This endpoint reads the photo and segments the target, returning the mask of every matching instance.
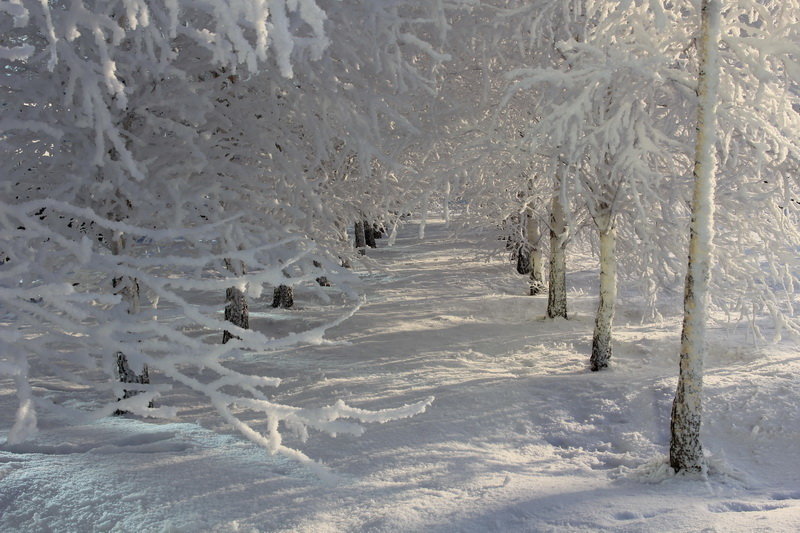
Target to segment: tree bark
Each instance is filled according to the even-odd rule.
[[[367,247],[373,248],[377,248],[375,233],[374,225],[365,220],[363,223],[364,231],[365,243]]]
[[[550,265],[547,316],[551,318],[560,317],[567,318],[566,286],[566,260],[565,256],[566,240],[568,229],[559,190],[556,190],[552,200],[550,231]]]
[[[718,54],[721,4],[720,0],[701,0],[701,31],[699,43],[700,71],[698,81],[698,110],[694,173],[694,186],[688,263],[684,299],[684,315],[681,342],[679,381],[672,407],[671,420],[670,465],[677,471],[697,472],[704,470],[704,457],[700,437],[702,413],[703,365],[705,354],[705,335],[708,289],[713,236],[715,175],[716,113],[719,72]]]
[[[360,255],[365,255],[366,241],[365,230],[363,221],[358,221],[354,223],[355,247]]]
[[[233,286],[226,289],[226,303],[224,313],[225,320],[243,329],[249,329],[249,309],[245,294],[237,287]],[[245,266],[243,262],[238,260],[234,261],[226,259],[225,264],[227,269],[236,275],[240,276],[245,274]],[[222,343],[226,343],[232,339],[240,338],[227,330],[224,330]]]
[[[616,242],[616,229],[610,220],[599,230],[600,248],[600,280],[599,303],[596,316],[590,363],[591,370],[596,371],[607,367],[612,354],[612,323],[614,315],[616,297],[617,293],[616,278],[617,265],[615,252]]]
[[[530,255],[529,259],[530,263],[530,295],[537,295],[544,291],[545,287],[544,281],[543,262],[543,256],[541,246],[541,242],[542,236],[540,228],[539,221],[531,211],[527,216],[527,226],[526,230],[528,245],[530,251]]]
[[[530,253],[527,247],[526,243],[520,243],[515,253],[516,257],[516,269],[517,273],[524,275],[530,274],[531,270]]]
[[[272,307],[275,308],[291,308],[293,305],[293,291],[292,287],[283,284],[274,289]]]

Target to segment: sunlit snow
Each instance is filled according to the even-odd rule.
[[[358,313],[327,333],[335,343],[252,354],[229,363],[243,372],[281,377],[274,401],[317,408],[339,398],[356,407],[391,408],[435,395],[433,406],[414,418],[366,426],[362,436],[313,434],[305,443],[287,433],[284,440],[326,466],[332,475],[324,479],[300,464],[265,452],[231,431],[210,407],[178,386],[158,401],[180,409],[175,421],[150,422],[130,417],[112,417],[66,428],[51,410],[42,413],[38,438],[18,445],[0,444],[0,531],[467,531],[795,531],[800,524],[800,359],[793,344],[757,348],[744,340],[745,329],[712,329],[707,367],[704,441],[710,466],[707,479],[675,478],[665,461],[669,438],[669,411],[675,387],[681,317],[671,315],[658,324],[642,323],[643,309],[634,297],[619,308],[612,368],[597,374],[587,370],[596,295],[594,262],[589,255],[572,256],[577,266],[568,276],[573,318],[553,321],[543,319],[546,296],[525,296],[526,282],[501,259],[486,262],[479,249],[486,244],[466,234],[453,239],[438,220],[429,220],[426,241],[419,241],[417,225],[403,225],[395,247],[371,250],[374,272],[363,271],[367,301]],[[315,322],[326,309],[301,289],[295,294],[300,310],[270,310],[268,294],[252,305],[263,330]],[[0,425],[7,434],[17,404],[12,382],[0,381]],[[35,378],[31,383],[38,397],[78,398],[83,391]],[[207,306],[219,295],[208,293]]]

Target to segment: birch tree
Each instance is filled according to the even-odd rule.
[[[710,267],[714,222],[714,189],[716,177],[716,113],[719,78],[719,63],[718,52],[720,32],[721,0],[702,0],[700,12],[701,20],[698,47],[699,58],[697,135],[695,153],[694,177],[695,181],[690,232],[688,268],[684,296],[684,318],[681,336],[680,369],[678,386],[672,408],[670,451],[670,465],[677,471],[700,471],[704,464],[703,450],[700,441],[702,406],[703,364],[705,356],[705,335]]]
[[[798,59],[800,55],[795,27],[800,15],[800,6],[795,2],[766,2],[759,6],[741,2],[724,3],[718,0],[708,0],[701,4],[700,19],[697,134],[694,171],[695,182],[685,295],[679,378],[671,419],[670,465],[677,471],[702,471],[705,466],[700,438],[703,372],[709,304],[715,284],[730,287],[732,274],[744,284],[738,289],[771,315],[777,330],[795,331],[793,291],[794,281],[785,266],[795,260],[789,251],[797,245],[797,215],[785,193],[797,190],[797,181],[785,172],[796,164],[799,153],[795,132],[798,124],[796,87],[799,80]],[[761,223],[754,226],[762,244],[757,244],[738,229],[729,211],[734,202],[744,207],[737,215],[754,207],[742,205],[749,200],[762,206]],[[728,174],[733,170],[738,173],[736,186],[714,180],[718,166]],[[763,255],[747,267],[752,250],[763,250]],[[779,303],[780,295],[788,290],[788,298]],[[765,196],[751,196],[759,188]]]
[[[512,236],[523,249],[523,258],[530,253],[531,261],[527,293],[537,294],[550,286],[548,316],[566,316],[566,247],[574,233],[570,229],[572,202],[569,183],[559,181],[563,172],[553,165],[553,153],[530,142],[526,135],[530,124],[539,121],[538,103],[545,98],[540,92],[532,96],[509,87],[507,73],[532,65],[550,65],[561,60],[554,43],[570,34],[575,4],[545,0],[538,2],[485,2],[467,14],[462,14],[454,23],[453,35],[460,35],[462,43],[453,52],[453,60],[447,64],[447,94],[452,105],[463,112],[461,121],[448,128],[448,143],[457,143],[458,149],[451,151],[456,175],[463,176],[457,193],[471,200],[469,214],[460,224],[481,224],[493,238],[498,237],[496,228],[501,227],[501,237]],[[545,283],[543,263],[552,264],[549,283]],[[540,260],[542,252],[549,249],[550,258]],[[557,93],[547,98],[560,98]]]
[[[601,296],[593,339],[592,369],[605,367],[611,354],[610,338],[617,255],[611,244],[620,226],[627,234],[622,255],[625,275],[646,280],[642,290],[652,296],[660,286],[672,286],[683,268],[676,265],[685,237],[666,234],[667,229],[685,224],[685,184],[681,176],[694,158],[688,150],[693,137],[692,112],[696,100],[694,83],[684,72],[696,68],[698,56],[691,43],[695,37],[685,19],[694,9],[683,5],[660,6],[630,3],[586,2],[589,24],[581,41],[566,40],[556,44],[569,68],[543,67],[514,71],[515,90],[534,91],[543,85],[562,95],[556,100],[539,100],[541,120],[528,130],[538,147],[563,155],[578,171],[569,177],[575,181],[578,193],[597,229],[601,264]],[[778,238],[767,223],[745,231],[737,221],[743,212],[773,212],[772,203],[790,204],[785,198],[757,196],[755,178],[768,166],[774,174],[772,190],[794,188],[784,180],[786,161],[796,155],[796,143],[784,126],[798,119],[790,110],[796,98],[790,90],[796,48],[789,37],[791,30],[771,21],[796,19],[796,6],[769,2],[763,10],[749,11],[753,5],[737,2],[726,13],[722,73],[723,103],[720,113],[725,139],[719,143],[728,172],[736,177],[719,184],[729,206],[718,222],[726,228],[725,261],[716,262],[710,300],[723,309],[740,306],[744,301],[771,301],[758,306],[767,309],[782,309],[775,317],[777,325],[792,324],[786,317],[791,313],[771,287],[793,285],[780,274],[770,283],[763,277],[764,268],[750,263],[756,242],[746,233],[760,234],[774,254],[796,235],[788,219],[775,218],[783,237]],[[748,107],[759,111],[745,114],[740,108],[744,94],[760,94]],[[735,280],[756,280],[761,290],[735,288]],[[765,58],[770,71],[752,69],[754,56]],[[763,139],[762,149],[752,140]]]

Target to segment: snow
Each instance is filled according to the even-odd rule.
[[[6,442],[18,401],[12,379],[0,380],[0,531],[288,531],[311,532],[370,531],[796,531],[800,526],[800,361],[796,345],[787,342],[757,348],[744,341],[745,331],[710,326],[702,436],[709,463],[708,477],[674,476],[668,466],[669,412],[676,385],[680,336],[680,310],[656,324],[642,322],[646,307],[621,283],[614,333],[615,350],[609,370],[593,373],[588,369],[597,286],[596,258],[568,248],[570,319],[545,320],[546,296],[526,296],[529,281],[504,260],[485,261],[484,243],[469,235],[450,237],[441,220],[429,219],[426,241],[418,241],[415,225],[401,226],[395,246],[368,250],[371,270],[361,272],[366,301],[355,315],[327,332],[328,342],[260,354],[241,355],[225,364],[244,374],[276,376],[282,380],[269,401],[316,410],[343,400],[350,406],[367,409],[399,408],[435,396],[435,402],[422,414],[381,424],[365,424],[363,435],[310,433],[308,441],[285,431],[283,443],[326,465],[332,475],[321,480],[309,467],[263,450],[236,434],[215,412],[178,383],[158,400],[160,405],[178,407],[178,419],[154,423],[131,417],[109,417],[67,427],[51,410],[40,413],[36,439],[12,445]],[[255,328],[304,329],[327,312],[311,292],[295,287],[298,310],[271,310],[253,323]],[[78,385],[32,379],[34,394],[70,405],[94,400]],[[270,305],[267,297],[251,306],[255,312]]]

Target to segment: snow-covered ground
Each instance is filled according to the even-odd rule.
[[[155,423],[124,417],[106,418],[84,425],[65,427],[52,415],[42,415],[37,439],[15,447],[0,444],[0,531],[295,531],[312,532],[367,531],[800,531],[800,353],[792,343],[756,348],[744,341],[744,330],[713,329],[707,368],[704,440],[711,467],[707,479],[672,478],[663,464],[669,437],[669,411],[676,383],[680,323],[675,316],[655,325],[641,322],[642,309],[623,301],[617,310],[613,367],[601,373],[589,373],[588,362],[596,294],[596,272],[589,257],[569,259],[587,269],[569,273],[571,320],[543,320],[547,296],[525,297],[526,283],[506,262],[481,259],[471,238],[450,239],[441,225],[433,224],[422,243],[415,238],[416,228],[408,225],[394,247],[368,251],[377,269],[362,272],[367,303],[354,317],[329,332],[328,338],[343,342],[254,356],[234,363],[245,370],[284,378],[274,398],[290,405],[324,406],[341,397],[354,407],[385,408],[437,397],[427,412],[413,418],[368,427],[361,437],[312,434],[305,444],[287,435],[286,442],[328,466],[337,479],[321,480],[305,467],[265,452],[226,428],[212,409],[178,387],[160,401],[180,407],[181,420]],[[267,297],[255,304],[254,328],[287,330],[325,313],[324,306],[298,291],[296,310],[272,311]],[[0,442],[4,442],[17,403],[10,382],[0,380]],[[38,395],[70,396],[67,383],[32,381]]]

